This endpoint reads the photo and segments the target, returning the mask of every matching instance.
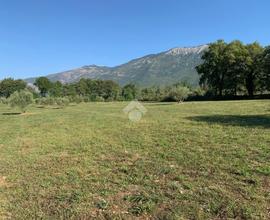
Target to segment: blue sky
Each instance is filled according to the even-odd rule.
[[[121,64],[131,59],[151,53],[156,53],[177,46],[194,46],[214,41],[218,39],[224,39],[228,41],[239,39],[246,43],[258,41],[263,45],[270,45],[270,0],[157,0],[0,0],[0,79],[5,77],[24,78],[32,76],[44,75],[91,64],[112,66]]]

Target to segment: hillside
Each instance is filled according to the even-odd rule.
[[[201,63],[201,57],[203,53],[208,47],[206,44],[201,46],[186,48],[174,48],[164,52],[149,55],[136,59],[130,61],[130,62],[114,67],[109,67],[92,65],[54,74],[48,75],[47,76],[50,80],[55,81],[59,80],[64,83],[68,83],[75,82],[82,78],[103,79],[108,79],[113,80],[123,85],[130,83],[134,83],[141,86],[162,85],[167,85],[179,81],[186,81],[194,85],[198,83],[199,78],[195,68],[199,64]],[[26,79],[27,82],[34,82],[35,78]]]

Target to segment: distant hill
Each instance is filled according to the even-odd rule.
[[[161,53],[148,55],[141,58],[135,59],[127,63],[115,67],[111,67],[91,65],[63,72],[47,75],[50,80],[55,81],[59,80],[63,83],[69,83],[78,81],[82,78],[103,79],[113,80],[123,85],[130,83],[134,83],[141,86],[166,85],[181,81],[185,81],[194,85],[198,84],[199,77],[195,69],[195,67],[201,63],[201,57],[203,53],[208,47],[206,44],[201,46],[185,48],[174,48]],[[24,80],[30,83],[34,83],[35,77]]]

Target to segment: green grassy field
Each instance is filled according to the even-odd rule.
[[[226,102],[199,102],[179,104],[161,103],[144,104],[148,111],[139,123],[132,123],[121,110],[129,103],[92,103],[69,106],[64,109],[55,109],[31,107],[25,115],[9,114],[15,112],[7,106],[0,105],[0,218],[25,219],[94,219],[225,219],[229,218],[248,219],[270,219],[270,101],[228,101]]]

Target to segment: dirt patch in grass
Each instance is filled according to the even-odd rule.
[[[0,176],[0,187],[8,187],[9,185],[6,180],[6,177],[4,176]]]
[[[38,113],[26,112],[24,113],[19,114],[22,116],[25,116],[34,115]]]
[[[16,142],[17,147],[18,145],[18,153],[19,151],[22,155],[26,155],[32,152],[32,150],[39,147],[40,145],[40,143],[36,143],[38,142],[33,138],[27,137],[17,137]]]
[[[148,212],[149,206],[152,201],[140,191],[139,186],[135,185],[131,185],[124,190],[125,191],[120,191],[104,199],[104,198],[97,199],[96,204],[96,208],[90,212],[95,218],[108,219],[149,219]]]

